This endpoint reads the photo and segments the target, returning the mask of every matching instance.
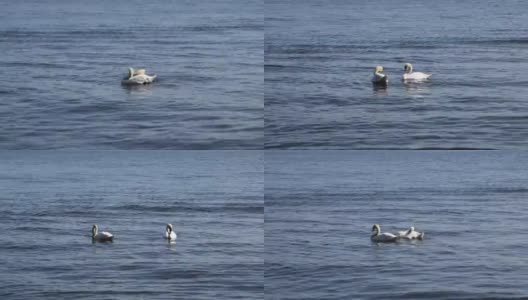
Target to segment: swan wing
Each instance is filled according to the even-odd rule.
[[[406,236],[408,233],[408,231],[398,231],[398,232],[397,236],[402,237]]]
[[[397,236],[391,233],[383,233],[379,235],[382,236],[385,238],[397,238]]]
[[[150,83],[154,81],[154,80],[157,76],[155,75],[151,76],[144,74],[139,74],[141,75],[136,75],[126,80],[123,80],[122,83],[128,85],[138,85]]]
[[[100,232],[98,235],[100,234],[101,236],[106,237],[113,237],[113,235],[111,233],[103,231],[104,232]]]
[[[417,231],[413,231],[404,236],[402,236],[403,238],[411,240],[416,239],[423,239],[424,234],[423,232],[421,233]]]
[[[374,73],[373,77],[372,78],[372,82],[377,83],[387,83],[388,81],[388,77],[386,75],[379,73]]]
[[[423,232],[421,233],[417,231],[413,231],[410,235],[412,239],[423,239],[424,234]]]
[[[170,232],[170,235],[168,231],[164,233],[164,238],[167,239],[171,240],[175,240],[177,237],[176,233],[173,231]]]
[[[376,242],[396,242],[399,238],[399,237],[393,234],[389,233],[383,233],[372,237],[372,240]]]
[[[137,84],[142,84],[146,82],[148,82],[148,78],[147,77],[149,76],[143,75],[136,75],[129,79],[131,81],[139,83]]]
[[[404,80],[424,80],[429,78],[433,75],[420,72],[414,72],[409,74],[404,74],[403,77]]]
[[[111,233],[107,232],[100,232],[96,234],[98,235],[93,236],[95,237],[93,238],[98,241],[112,241],[113,239],[113,235]]]

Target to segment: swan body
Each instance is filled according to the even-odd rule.
[[[172,240],[176,240],[177,236],[175,232],[174,233],[172,224],[167,224],[166,226],[166,230],[164,236],[165,239]]]
[[[374,242],[385,243],[393,242],[397,242],[400,238],[401,237],[390,233],[381,233],[380,225],[379,224],[375,224],[372,228],[371,240]]]
[[[411,240],[416,239],[423,240],[425,232],[421,232],[415,231],[415,228],[411,226],[407,231],[399,231],[398,234],[399,237],[405,239]]]
[[[146,74],[144,69],[139,69],[135,71],[134,70],[133,68],[129,68],[128,76],[127,76],[122,80],[122,84],[125,85],[138,85],[147,84],[153,82],[157,76],[155,75],[150,76]]]
[[[95,241],[100,242],[104,242],[113,241],[113,237],[114,237],[111,233],[103,231],[104,232],[98,232],[98,227],[95,223],[92,228],[92,240]]]
[[[381,66],[376,66],[372,79],[372,82],[375,84],[387,84],[388,82],[388,76],[384,74],[383,73],[383,67]]]
[[[403,80],[416,81],[426,80],[430,78],[433,74],[429,74],[420,72],[413,72],[413,67],[410,63],[406,63],[404,66],[405,73],[403,75]]]

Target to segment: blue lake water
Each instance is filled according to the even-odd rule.
[[[0,148],[8,149],[261,149],[263,145],[263,2],[234,0],[206,1],[103,1],[42,1],[31,0],[3,2],[0,12],[0,43],[2,79],[0,86]],[[149,86],[123,87],[120,82],[129,67],[146,68],[147,73],[158,74],[158,81]]]
[[[528,228],[528,191],[527,152],[456,151],[274,151],[266,152],[265,199],[266,266],[265,275],[266,299],[526,299],[528,295],[528,257],[526,253],[528,242],[524,235]],[[425,231],[425,239],[421,241],[378,245],[370,241],[371,226],[380,223],[382,231],[393,232],[415,226],[418,231]]]
[[[528,2],[520,0],[457,1],[453,0],[433,1],[380,0],[376,1],[266,0],[265,19],[265,143],[266,148],[311,149],[364,149],[368,148],[397,149],[450,149],[454,148],[497,149],[527,149],[528,125],[528,81],[525,76],[528,72],[528,33],[525,25]],[[422,84],[402,84],[401,79],[405,62],[413,63],[415,71],[433,72],[432,81]],[[386,89],[373,87],[370,81],[375,65],[383,65],[390,83]]]
[[[13,152],[1,152],[0,159],[0,274],[0,299],[263,299],[264,246],[263,153],[255,151],[164,152],[160,151],[40,152],[17,151]],[[106,244],[92,244],[90,230],[93,223],[115,235],[115,242]],[[169,244],[162,237],[166,223],[172,223],[178,235],[176,244]]]

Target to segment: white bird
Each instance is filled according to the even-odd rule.
[[[372,82],[375,84],[387,84],[388,82],[388,76],[384,74],[383,73],[383,67],[381,66],[376,66],[372,79]]]
[[[412,226],[406,231],[399,231],[398,234],[399,237],[405,239],[411,240],[416,239],[423,240],[425,232],[420,232],[414,230],[416,229]]]
[[[95,223],[92,228],[92,239],[93,241],[102,242],[113,241],[113,237],[114,237],[111,233],[107,232],[98,232],[98,227]]]
[[[175,232],[174,233],[172,224],[167,224],[166,227],[166,231],[164,235],[164,238],[170,240],[176,240],[177,236]]]
[[[372,229],[371,240],[375,242],[397,242],[400,238],[400,237],[390,233],[381,233],[380,225],[376,224],[372,226]]]
[[[433,75],[420,72],[413,72],[413,67],[410,63],[406,63],[404,66],[405,73],[403,75],[403,80],[416,81],[427,80]]]
[[[122,84],[125,85],[138,85],[147,84],[153,82],[157,76],[155,75],[150,76],[145,74],[145,70],[143,69],[139,69],[135,71],[134,70],[133,68],[129,68],[128,76],[127,76],[122,80]]]

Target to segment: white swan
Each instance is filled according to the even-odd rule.
[[[423,240],[425,232],[420,232],[414,230],[416,229],[412,226],[406,231],[399,231],[398,234],[399,237],[405,239],[411,240],[416,239]]]
[[[134,70],[133,68],[129,68],[128,76],[123,79],[122,82],[123,85],[138,85],[147,84],[153,82],[157,76],[155,75],[150,76],[145,74],[145,70],[143,69],[139,69],[135,71]]]
[[[404,66],[405,73],[403,75],[403,80],[418,81],[430,79],[429,78],[433,75],[420,72],[413,72],[413,67],[410,63],[406,63]]]
[[[93,241],[102,242],[113,241],[113,237],[114,237],[111,233],[107,232],[98,232],[98,227],[95,223],[92,228],[92,239]]]
[[[384,74],[383,73],[383,67],[381,66],[376,66],[372,79],[372,82],[375,84],[387,84],[388,82],[388,77]]]
[[[375,224],[372,228],[371,240],[375,242],[397,242],[400,238],[400,237],[390,233],[381,233],[380,225],[379,224]]]
[[[170,240],[176,240],[177,236],[175,232],[174,233],[172,224],[167,224],[166,227],[166,231],[164,235],[164,238]]]

